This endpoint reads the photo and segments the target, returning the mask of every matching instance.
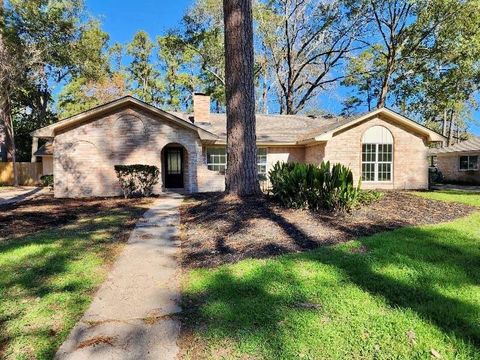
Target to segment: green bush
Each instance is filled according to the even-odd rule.
[[[138,165],[117,165],[114,167],[125,197],[126,198],[134,196],[147,196],[151,195],[153,186],[158,183],[160,170],[156,166],[142,165],[136,164]]]
[[[323,162],[319,167],[312,164],[294,163],[283,163],[277,162],[269,173],[269,177],[271,185],[271,193],[285,206],[295,208],[308,208],[312,210],[326,209],[332,211],[350,211],[358,202],[359,190],[359,186],[355,186],[353,182],[353,175],[350,169],[340,164],[335,164],[331,167],[330,162]]]
[[[44,175],[40,177],[40,181],[42,186],[44,187],[48,187],[52,190],[54,186],[54,180],[53,175]]]
[[[380,192],[375,190],[363,190],[359,192],[358,201],[358,203],[362,205],[368,205],[380,200],[383,195],[384,194]]]

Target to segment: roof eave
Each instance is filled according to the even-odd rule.
[[[218,139],[218,136],[196,125],[169,113],[141,101],[130,96],[126,96],[106,104],[101,105],[97,107],[61,121],[43,128],[37,130],[31,133],[32,136],[37,137],[54,137],[58,131],[69,127],[78,123],[82,123],[89,120],[91,117],[98,116],[105,114],[129,104],[134,105],[151,112],[192,130],[196,131],[201,138],[210,139]]]
[[[327,132],[318,135],[313,138],[315,142],[324,142],[329,140],[333,137],[335,133],[353,126],[361,122],[381,114],[385,114],[390,117],[393,118],[407,126],[426,136],[429,142],[442,142],[446,141],[446,137],[417,123],[414,121],[387,108],[380,108],[351,121]]]

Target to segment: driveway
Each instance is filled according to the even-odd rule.
[[[179,269],[177,262],[178,245],[179,206],[182,200],[181,195],[169,195],[156,200],[150,209],[144,215],[132,233],[126,247],[117,260],[108,278],[96,294],[90,307],[56,354],[56,359],[166,359],[175,359],[178,352],[177,341],[181,325],[174,315],[181,311],[178,303],[180,296],[178,277]]]
[[[36,195],[44,189],[40,187],[27,187],[21,186],[19,187],[8,187],[4,188],[0,187],[0,206],[4,205],[11,204],[27,199]]]

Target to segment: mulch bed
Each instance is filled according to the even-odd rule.
[[[431,224],[449,221],[473,213],[475,208],[461,204],[441,202],[422,198],[405,192],[393,191],[385,193],[379,201],[344,215],[336,215],[329,213],[314,213],[304,210],[285,209],[267,197],[245,199],[227,198],[221,194],[195,195],[186,201],[181,209],[182,265],[187,268],[212,267],[227,263],[232,263],[247,258],[265,258],[291,252],[310,250],[323,245],[328,245],[346,241],[359,236],[363,236],[407,226]]]
[[[37,232],[45,229],[62,226],[76,221],[81,218],[92,218],[95,214],[110,211],[127,211],[131,214],[129,220],[124,224],[123,228],[128,229],[134,226],[137,219],[142,216],[144,212],[148,210],[148,205],[153,200],[149,199],[98,198],[92,199],[56,199],[50,194],[45,194],[16,204],[0,206],[0,243],[6,239],[10,240]]]

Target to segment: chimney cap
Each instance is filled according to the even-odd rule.
[[[193,95],[206,96],[206,93],[204,92],[194,92]]]

